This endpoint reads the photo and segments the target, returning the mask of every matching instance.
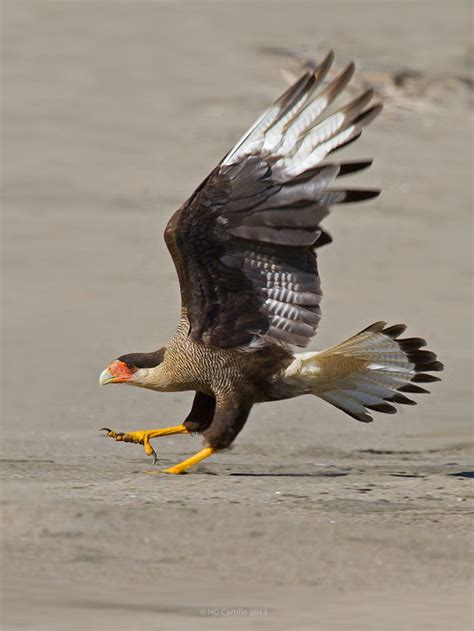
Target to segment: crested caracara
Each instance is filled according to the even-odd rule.
[[[305,347],[316,332],[320,317],[321,290],[317,264],[317,249],[332,240],[320,225],[333,205],[366,200],[377,196],[380,191],[345,188],[340,178],[370,166],[371,161],[339,161],[334,153],[359,137],[363,129],[381,112],[381,104],[371,104],[374,94],[370,89],[331,113],[330,106],[347,85],[355,71],[352,63],[330,82],[324,82],[334,57],[331,52],[320,65],[302,75],[252,126],[167,223],[164,238],[176,266],[181,292],[181,311],[176,333],[165,347],[153,352],[139,352],[119,356],[100,376],[100,384],[123,383],[159,391],[196,391],[191,411],[182,424],[168,428],[123,433],[106,429],[107,435],[119,441],[138,443],[157,461],[150,440],[163,435],[201,432],[205,445],[196,455],[164,471],[178,474],[217,451],[229,446],[243,427],[254,403],[286,399],[309,393],[318,396],[360,422],[372,422],[372,412],[395,413],[397,404],[416,404],[406,393],[420,394],[428,391],[418,384],[440,380],[429,373],[443,369],[433,352],[420,349],[426,344],[422,338],[399,338],[406,326],[376,322],[344,342],[320,352],[293,353],[292,346]]]

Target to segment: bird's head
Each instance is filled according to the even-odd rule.
[[[158,390],[165,389],[164,377],[163,372],[160,368],[163,363],[166,347],[152,353],[133,353],[124,355],[113,361],[109,365],[101,374],[99,378],[99,384],[104,385],[112,383],[124,383],[130,385]]]

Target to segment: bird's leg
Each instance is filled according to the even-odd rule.
[[[154,450],[150,443],[151,439],[163,436],[176,434],[202,432],[209,426],[213,418],[215,407],[215,397],[199,392],[196,392],[191,411],[183,423],[179,425],[172,427],[153,430],[141,430],[127,433],[121,432],[115,432],[107,428],[103,428],[107,435],[117,441],[142,444],[146,454],[153,457],[153,464],[156,464],[157,458]]]
[[[197,453],[191,457],[167,469],[163,470],[163,473],[176,474],[180,474],[184,473],[187,469],[212,455],[216,451],[211,447],[205,447]]]
[[[153,457],[153,464],[157,463],[157,456],[155,451],[151,445],[150,440],[158,437],[176,434],[189,433],[188,429],[182,424],[176,426],[152,430],[140,430],[127,433],[121,432],[116,432],[107,428],[102,428],[102,430],[107,432],[107,436],[119,441],[139,444],[143,445],[146,454]]]
[[[244,402],[231,398],[227,398],[218,402],[211,424],[205,429],[201,431],[208,445],[191,457],[171,467],[164,470],[163,473],[178,474],[183,473],[192,466],[207,458],[217,451],[226,448],[231,444],[246,422],[251,406],[251,402]]]

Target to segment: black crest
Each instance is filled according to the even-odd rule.
[[[157,366],[163,362],[166,348],[162,348],[154,352],[148,353],[132,353],[123,355],[117,359],[127,364],[130,364],[137,368],[152,368]]]

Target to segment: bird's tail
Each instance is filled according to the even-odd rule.
[[[403,324],[386,327],[386,322],[377,322],[345,341],[321,352],[309,352],[296,355],[294,360],[285,373],[285,382],[305,392],[314,394],[340,409],[357,420],[370,423],[373,419],[369,411],[375,411],[392,414],[398,411],[394,404],[404,404],[415,405],[415,401],[407,397],[403,393],[421,394],[429,391],[417,384],[439,381],[439,378],[428,373],[443,370],[443,364],[437,360],[435,353],[420,349],[426,345],[425,339],[417,338],[398,339],[407,327]]]

